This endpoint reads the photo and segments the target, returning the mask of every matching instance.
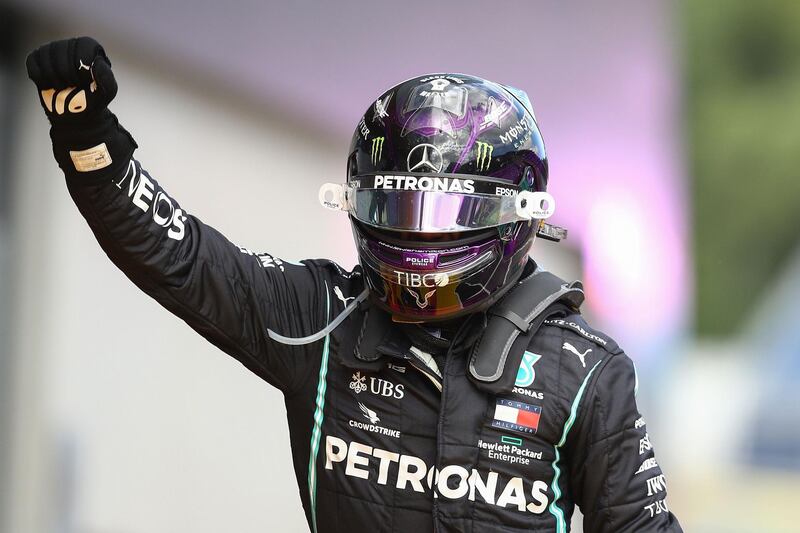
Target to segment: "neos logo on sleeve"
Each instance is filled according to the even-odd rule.
[[[168,228],[167,237],[176,240],[182,240],[185,234],[185,222],[187,217],[182,209],[176,206],[174,201],[147,176],[132,159],[125,174],[120,181],[114,184],[123,191],[123,183],[128,180],[127,194],[134,205],[146,213],[150,212],[153,220],[156,224],[164,228]]]

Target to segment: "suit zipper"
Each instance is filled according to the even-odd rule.
[[[443,386],[438,377],[430,372],[417,365],[413,359],[409,359],[409,364],[418,371],[430,380],[441,394]]]

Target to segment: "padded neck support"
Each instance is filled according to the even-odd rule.
[[[478,382],[487,384],[497,382],[503,376],[511,349],[518,337],[523,334],[527,337],[534,335],[544,320],[559,310],[578,310],[584,299],[583,288],[581,282],[568,283],[551,273],[538,268],[532,274],[519,282],[516,287],[488,311],[488,323],[480,339],[474,345],[470,359],[469,368],[470,375]],[[522,354],[521,351],[515,365],[512,370],[516,373]]]

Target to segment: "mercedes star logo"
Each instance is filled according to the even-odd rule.
[[[419,171],[422,172],[432,172],[437,173],[441,171],[443,167],[443,159],[440,151],[435,145],[424,143],[416,146],[410,151],[407,157],[408,171],[413,172]]]

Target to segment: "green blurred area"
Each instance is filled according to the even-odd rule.
[[[800,239],[800,35],[800,0],[756,1],[748,0],[686,0],[683,4],[683,15],[687,34],[684,55],[686,70],[686,102],[691,196],[694,200],[693,215],[697,297],[696,330],[700,336],[722,336],[738,332],[751,307],[758,304],[760,296],[782,268]]]

